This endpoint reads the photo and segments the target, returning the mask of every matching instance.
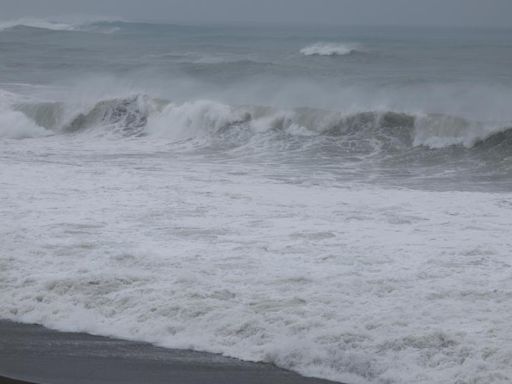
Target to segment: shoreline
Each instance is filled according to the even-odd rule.
[[[80,333],[60,332],[37,325],[30,325],[0,320],[0,384],[110,384],[123,382],[123,384],[205,384],[327,384],[335,382],[325,380],[305,377],[293,372],[279,368],[271,364],[247,362],[215,354],[157,347],[147,343],[129,341]]]
[[[14,379],[8,377],[0,376],[0,384],[36,384],[34,383],[25,381]]]

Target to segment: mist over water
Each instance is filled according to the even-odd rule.
[[[512,351],[509,218],[512,198],[512,32],[507,30],[351,27],[185,26],[106,20],[68,22],[25,18],[0,23],[0,220],[11,223],[2,229],[0,288],[6,294],[0,307],[0,317],[53,327],[149,341],[166,347],[204,350],[250,360],[271,362],[304,374],[352,383],[506,383],[511,379]]]

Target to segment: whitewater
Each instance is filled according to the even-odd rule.
[[[165,347],[207,351],[246,360],[271,363],[303,374],[351,384],[451,383],[500,384],[512,381],[512,111],[511,32],[502,30],[448,30],[270,27],[244,26],[174,26],[102,19],[73,21],[22,19],[0,23],[0,230],[0,318],[54,328],[149,342]]]

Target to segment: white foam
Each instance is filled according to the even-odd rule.
[[[119,31],[119,26],[100,25],[96,24],[102,22],[106,23],[111,22],[120,21],[122,20],[117,18],[95,17],[97,18],[91,17],[86,18],[82,17],[68,17],[69,21],[61,21],[46,19],[27,17],[17,19],[0,21],[0,31],[2,31],[17,27],[27,27],[50,30],[57,31],[80,31],[104,33],[113,33]]]
[[[0,22],[0,31],[12,28],[19,26],[23,26],[35,28],[45,29],[59,31],[68,31],[76,29],[73,25],[61,22],[56,22],[43,19],[31,18],[21,18],[13,20]]]
[[[12,104],[19,99],[18,95],[0,89],[0,138],[5,138],[18,139],[48,135],[50,132],[39,126],[22,113],[12,109]]]
[[[243,118],[242,114],[238,113],[231,107],[225,104],[207,100],[198,100],[179,104],[172,103],[163,109],[160,113],[152,115],[148,123],[147,132],[151,134],[173,138],[178,140],[203,136],[209,133],[213,133],[217,131],[228,124]]]
[[[3,157],[0,163],[0,239],[0,318],[39,323],[61,330],[83,331],[151,342],[162,346],[210,351],[249,360],[271,362],[304,374],[353,383],[445,383],[506,384],[512,379],[512,270],[510,259],[511,194],[397,190],[337,183],[329,178],[311,180],[297,169],[263,164],[240,164],[240,159],[219,161],[206,157],[181,156],[160,140],[149,138],[133,141],[85,141],[78,137],[56,136],[14,147],[0,141]],[[171,107],[166,114],[196,116],[198,122],[214,126],[231,113],[222,106],[199,103]],[[196,121],[183,118],[183,127],[195,127]]]
[[[350,54],[359,50],[358,45],[349,43],[333,43],[319,42],[301,49],[300,51],[303,55],[308,56],[341,56]]]
[[[48,135],[50,132],[43,128],[37,125],[31,120],[26,117],[23,113],[16,111],[0,109],[0,138],[11,138],[16,139],[34,137]]]

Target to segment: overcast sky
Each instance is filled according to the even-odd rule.
[[[299,23],[316,24],[320,23],[346,25],[420,25],[485,26],[512,27],[512,0],[0,0],[0,19],[9,19],[23,17],[56,17],[66,15],[99,15],[139,20],[153,20],[186,23],[258,22]]]

